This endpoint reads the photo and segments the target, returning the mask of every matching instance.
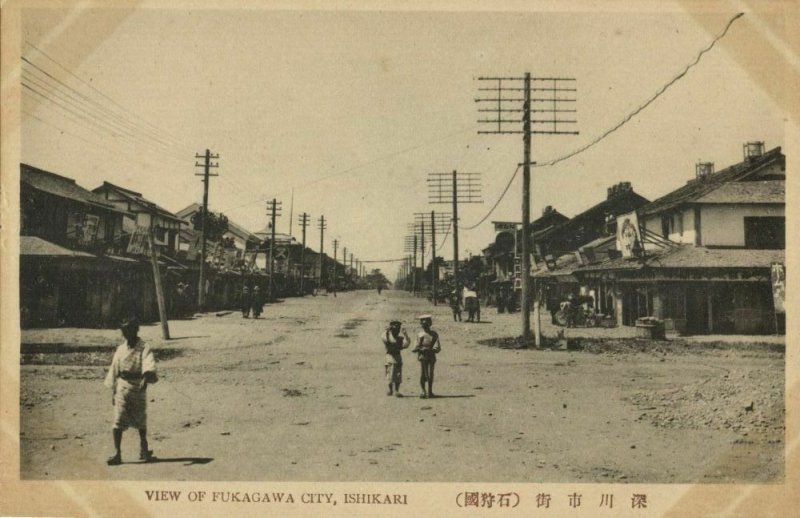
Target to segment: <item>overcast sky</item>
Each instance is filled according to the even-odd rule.
[[[361,260],[402,257],[403,239],[415,211],[450,210],[449,206],[428,204],[426,176],[433,172],[459,171],[482,174],[484,203],[459,207],[462,227],[478,222],[497,200],[523,155],[520,135],[478,135],[477,76],[520,75],[576,77],[578,136],[533,136],[533,161],[546,162],[584,145],[621,120],[691,62],[735,14],[733,10],[692,17],[674,6],[655,13],[445,13],[228,10],[26,10],[23,15],[23,56],[22,77],[49,99],[23,88],[22,161],[72,178],[89,190],[107,181],[138,191],[174,212],[203,197],[193,153],[209,150],[220,155],[218,177],[211,180],[210,207],[255,232],[266,225],[265,199],[275,197],[284,203],[278,229],[288,232],[291,196],[294,189],[294,235],[299,236],[297,216],[305,210],[315,222],[307,243],[318,250],[317,217],[326,215],[326,252],[335,237]],[[612,183],[630,181],[636,191],[651,200],[690,180],[697,160],[716,162],[717,170],[741,160],[743,142],[763,139],[768,149],[784,144],[784,115],[763,82],[755,81],[735,52],[759,35],[759,19],[748,14],[735,23],[722,43],[704,56],[695,68],[625,126],[582,154],[554,166],[533,169],[533,218],[548,204],[570,217],[601,201]],[[460,234],[461,256],[478,253],[495,237],[490,220],[520,220],[521,173],[493,215],[478,229]],[[87,109],[81,103],[98,103],[118,113],[117,118]],[[128,135],[111,135],[115,120],[128,125]],[[393,279],[397,265],[375,264]],[[453,256],[449,237],[441,255]],[[782,29],[777,19],[765,19],[772,29]]]

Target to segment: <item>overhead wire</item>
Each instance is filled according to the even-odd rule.
[[[368,166],[402,154],[407,153],[426,146],[436,144],[454,136],[474,129],[475,125],[471,124],[436,139],[428,141],[380,156],[376,158],[341,171],[336,172],[304,183],[292,186],[295,188],[302,188],[340,176],[344,175]],[[230,211],[245,207],[265,200],[267,199],[260,198],[226,210]]]
[[[189,150],[193,149],[185,141],[158,127],[148,121],[134,112],[128,109],[101,91],[89,82],[73,72],[49,55],[36,46],[26,40],[25,44],[66,72],[124,112],[138,119],[153,129],[161,134],[163,138],[172,140],[177,144],[184,146]]]
[[[721,33],[713,39],[709,45],[701,50],[693,60],[680,72],[666,83],[644,102],[627,115],[619,122],[588,143],[567,154],[550,161],[531,165],[538,168],[552,166],[586,151],[622,127],[634,117],[650,105],[668,89],[687,74],[689,70],[698,64],[703,55],[710,51],[728,32],[733,23],[745,14],[740,12],[730,19]],[[461,227],[465,230],[473,230],[483,223],[492,213],[503,199],[522,165],[518,165],[502,194],[487,214],[477,224],[467,227]]]
[[[92,111],[95,116],[99,112],[100,116],[107,116],[112,120],[108,123],[118,126],[118,131],[122,131],[151,145],[155,144],[162,146],[152,150],[170,155],[173,151],[171,145],[158,138],[153,136],[149,130],[144,130],[110,110],[97,101],[91,98],[57,78],[52,74],[40,67],[23,56],[23,76],[26,72],[30,79],[32,71],[25,69],[24,64],[27,64],[40,75],[57,84],[55,88],[65,90],[69,93],[72,98],[77,98],[78,102],[82,103],[85,108]]]

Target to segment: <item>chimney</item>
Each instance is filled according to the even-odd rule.
[[[553,207],[549,205],[547,206],[545,206],[542,212],[542,216],[548,215],[549,214],[553,212]]]
[[[699,160],[696,164],[696,179],[702,179],[709,175],[714,173],[714,162],[700,162]]]
[[[751,160],[761,156],[764,154],[764,141],[751,141],[743,144],[744,160]]]

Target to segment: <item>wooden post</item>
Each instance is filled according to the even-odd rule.
[[[157,254],[153,237],[152,228],[147,231],[149,251],[153,273],[160,319],[163,339],[169,340],[170,336],[166,310],[164,293],[160,275],[160,271],[157,258]]]

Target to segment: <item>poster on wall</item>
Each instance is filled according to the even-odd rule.
[[[81,237],[81,244],[88,246],[92,245],[94,243],[98,230],[100,218],[96,215],[86,214],[84,220]]]
[[[773,298],[775,313],[780,314],[785,314],[785,265],[781,263],[772,263],[771,268],[771,281]]]
[[[617,217],[617,232],[616,243],[617,249],[622,253],[622,257],[629,258],[636,257],[641,249],[641,238],[637,213],[634,211]]]

